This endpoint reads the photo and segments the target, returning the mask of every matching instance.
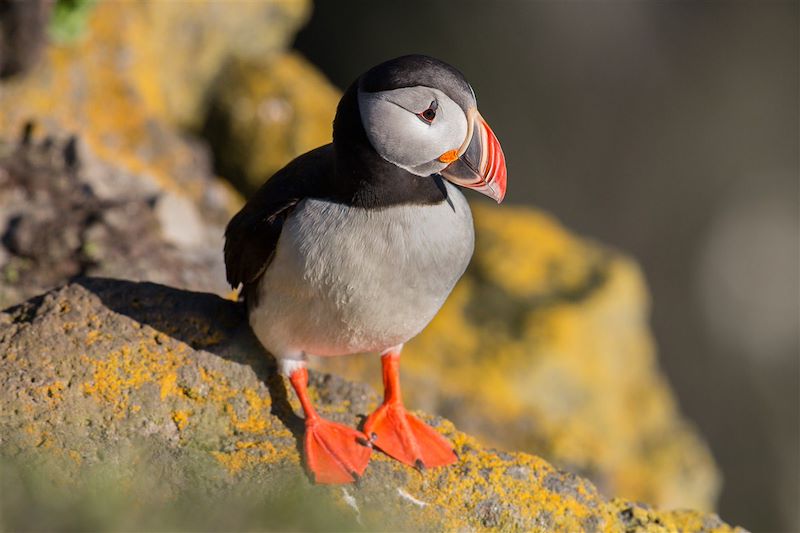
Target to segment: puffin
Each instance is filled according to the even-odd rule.
[[[356,482],[365,471],[373,448],[418,470],[456,463],[457,457],[452,443],[405,409],[401,394],[399,368],[402,347],[432,320],[467,267],[473,253],[474,231],[471,210],[459,187],[470,188],[501,202],[506,192],[506,164],[499,141],[477,109],[475,93],[461,72],[443,61],[424,55],[408,55],[380,63],[357,78],[343,94],[334,117],[332,142],[297,157],[268,179],[226,226],[224,252],[227,279],[234,289],[241,287],[251,328],[264,348],[276,358],[280,373],[290,381],[304,412],[303,448],[306,467],[316,484],[342,484]],[[361,431],[320,417],[308,394],[307,357],[344,355],[370,352],[381,355],[384,401],[364,422]]]

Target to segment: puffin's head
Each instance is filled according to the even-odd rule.
[[[458,185],[475,189],[501,202],[506,192],[506,169],[504,155],[497,138],[478,112],[474,92],[461,73],[449,65],[436,59],[420,55],[409,55],[390,60],[370,69],[358,81],[357,96],[361,122],[372,148],[385,160],[418,176],[438,174]]]

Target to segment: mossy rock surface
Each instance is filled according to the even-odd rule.
[[[156,524],[153,510],[177,505],[187,493],[204,495],[212,509],[217,495],[275,503],[287,491],[315,504],[305,512],[295,504],[290,524],[300,528],[322,528],[317,510],[324,508],[331,515],[321,522],[349,529],[401,529],[585,531],[731,531],[717,516],[691,511],[660,512],[642,504],[605,499],[588,479],[557,469],[538,456],[487,449],[444,419],[421,415],[455,444],[460,458],[456,465],[418,473],[376,452],[368,469],[358,485],[343,487],[314,487],[306,480],[298,450],[302,426],[297,403],[275,371],[275,361],[259,347],[247,325],[241,305],[210,294],[189,292],[149,283],[87,278],[37,297],[0,314],[0,453],[6,462],[47,473],[50,483],[80,492],[93,472],[104,472],[117,491],[138,502],[117,515],[92,514],[92,526],[126,528],[124,519]],[[311,393],[324,416],[353,425],[377,403],[370,388],[324,374],[313,374]],[[241,517],[227,525],[234,528],[281,527],[270,520],[243,523]],[[184,526],[211,509],[201,509],[170,523]],[[108,494],[93,494],[102,501]],[[235,488],[248,487],[243,495]]]

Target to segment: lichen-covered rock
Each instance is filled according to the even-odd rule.
[[[241,2],[233,6],[226,0],[208,0],[191,5],[191,10],[179,2],[143,2],[129,8],[114,7],[128,17],[139,17],[142,26],[132,25],[130,35],[125,39],[131,50],[141,55],[140,77],[134,80],[143,88],[156,84],[159,93],[150,95],[159,113],[172,123],[190,127],[200,127],[207,101],[209,89],[225,63],[238,57],[261,58],[274,56],[287,50],[296,31],[309,15],[310,5],[309,0],[270,0],[254,2]],[[117,24],[116,20],[110,19],[111,24]]]
[[[221,173],[234,182],[239,190],[252,193],[268,178],[292,159],[318,146],[331,142],[332,123],[340,94],[317,70],[295,52],[286,55],[245,60],[234,60],[227,65],[213,90],[204,135],[209,141]]]
[[[639,268],[628,258],[570,234],[552,218],[535,210],[474,204],[476,251],[470,268],[431,325],[405,347],[403,358],[405,393],[412,405],[444,415],[488,444],[540,454],[560,466],[591,478],[605,494],[627,496],[668,508],[685,507],[712,509],[719,489],[719,477],[708,449],[690,424],[680,414],[674,397],[659,369],[648,324],[649,300]],[[320,362],[319,368],[378,385],[380,365],[370,356],[359,358],[331,358]]]
[[[274,501],[289,491],[294,527],[309,528],[322,501],[341,528],[398,529],[585,531],[731,531],[718,517],[689,511],[662,512],[623,500],[607,501],[588,480],[557,469],[536,456],[487,449],[443,419],[422,416],[455,443],[460,459],[456,465],[419,473],[377,453],[359,485],[344,487],[311,487],[303,474],[298,449],[302,426],[296,402],[275,370],[274,360],[262,351],[245,322],[242,305],[208,294],[193,293],[147,283],[86,278],[0,313],[0,455],[7,462],[46,473],[49,484],[77,492],[88,489],[103,510],[120,508],[105,491],[91,490],[91,483],[104,483],[137,504],[122,506],[119,513],[95,512],[90,523],[97,528],[153,523],[152,509],[178,509],[186,492],[219,504],[218,495],[238,495],[234,501]],[[377,402],[371,390],[328,375],[314,374],[311,391],[324,415],[353,425]],[[259,528],[257,516],[233,514],[227,528]],[[19,515],[24,503],[11,509],[10,526],[35,523],[35,515]],[[208,514],[207,505],[187,509],[186,521]],[[22,478],[14,493],[18,499],[29,484]]]
[[[51,44],[35,69],[0,84],[0,136],[14,137],[28,121],[36,122],[48,134],[54,129],[78,135],[99,158],[156,181],[164,188],[190,197],[202,206],[214,177],[196,161],[197,151],[174,127],[197,128],[203,123],[209,90],[225,62],[234,57],[269,57],[285,50],[295,30],[308,14],[307,0],[282,0],[238,3],[234,8],[226,1],[195,2],[190,8],[182,2],[98,2],[89,13],[85,31],[75,42]]]
[[[37,138],[32,131],[26,130],[19,142],[7,143],[0,140],[0,308],[5,308],[60,284],[76,276],[97,275],[156,281],[173,285],[225,294],[230,291],[225,279],[221,254],[223,226],[203,219],[196,205],[184,197],[162,189],[157,184],[97,160],[74,136]]]

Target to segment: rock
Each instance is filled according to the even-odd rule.
[[[272,58],[268,56],[257,60],[236,60],[229,63],[221,74],[213,91],[204,133],[212,148],[219,171],[236,185],[238,189],[248,193],[255,191],[262,183],[289,161],[307,151],[331,142],[332,124],[340,94],[317,70],[295,52]]]
[[[643,278],[636,264],[618,253],[570,234],[548,215],[532,210],[505,206],[501,209],[481,203],[473,205],[476,230],[476,251],[470,268],[431,325],[405,347],[403,358],[404,395],[412,405],[443,415],[488,445],[534,453],[591,479],[605,495],[620,495],[653,503],[660,507],[713,509],[720,486],[720,478],[709,450],[690,423],[682,417],[674,397],[657,364],[654,343],[648,327],[649,302]],[[377,357],[365,356],[358,358],[329,358],[319,361],[316,367],[379,386],[380,373]]]
[[[200,127],[207,102],[209,89],[226,62],[238,58],[260,58],[277,56],[288,49],[296,31],[310,14],[310,2],[306,0],[272,0],[237,4],[234,10],[226,0],[211,0],[193,5],[191,10],[176,2],[148,2],[128,7],[127,16],[140,16],[143,26],[132,25],[129,39],[122,38],[123,42],[128,42],[132,52],[141,53],[142,69],[138,84],[144,88],[156,81],[161,92],[152,99],[160,108],[159,116],[164,116],[171,123],[193,128]],[[115,5],[115,11],[126,11]],[[118,22],[109,16],[109,22]]]
[[[321,523],[372,530],[397,529],[599,531],[732,531],[719,517],[690,511],[663,512],[622,499],[607,501],[589,480],[557,469],[534,455],[489,450],[445,420],[422,415],[455,444],[461,460],[456,465],[419,473],[377,453],[359,484],[346,487],[312,487],[303,474],[298,451],[302,426],[297,403],[275,371],[275,361],[263,352],[247,326],[242,305],[208,294],[188,292],[154,284],[104,279],[82,279],[0,313],[0,453],[5,463],[3,479],[14,479],[13,504],[3,519],[12,530],[49,516],[41,507],[68,516],[66,523],[82,529],[126,528],[125,524],[188,524],[197,528],[219,521],[220,501],[235,505],[224,523],[229,528],[258,529],[276,518],[252,512],[261,507],[278,512],[278,527],[302,529]],[[352,425],[377,402],[373,392],[329,376],[315,375],[310,392],[324,415]],[[81,505],[67,506],[52,498],[55,493]],[[91,509],[77,512],[86,501]],[[320,508],[331,514],[320,519]]]
[[[161,226],[162,234],[167,241],[184,248],[199,247],[209,243],[206,233],[205,225],[195,205],[186,197],[166,191],[156,202],[155,212]],[[220,240],[215,244],[220,244]]]
[[[0,141],[0,308],[14,304],[77,276],[100,275],[149,280],[225,294],[230,291],[225,280],[221,252],[223,227],[201,220],[193,203],[186,198],[161,189],[154,183],[100,162],[73,137],[51,138],[37,142],[28,131],[20,143],[11,144]]]
[[[157,183],[161,187],[191,198],[203,212],[220,208],[210,201],[224,195],[211,172],[204,152],[177,130],[176,126],[186,129],[199,128],[203,123],[210,88],[226,62],[233,57],[267,57],[279,54],[287,47],[296,28],[307,16],[308,2],[304,0],[278,0],[270,2],[245,2],[232,9],[225,1],[206,1],[187,9],[180,2],[98,2],[88,13],[87,28],[75,42],[51,44],[38,65],[23,76],[14,77],[0,86],[0,137],[15,137],[25,123],[33,121],[47,134],[67,132],[77,135],[98,158]],[[236,201],[233,197],[222,200],[229,216]]]

